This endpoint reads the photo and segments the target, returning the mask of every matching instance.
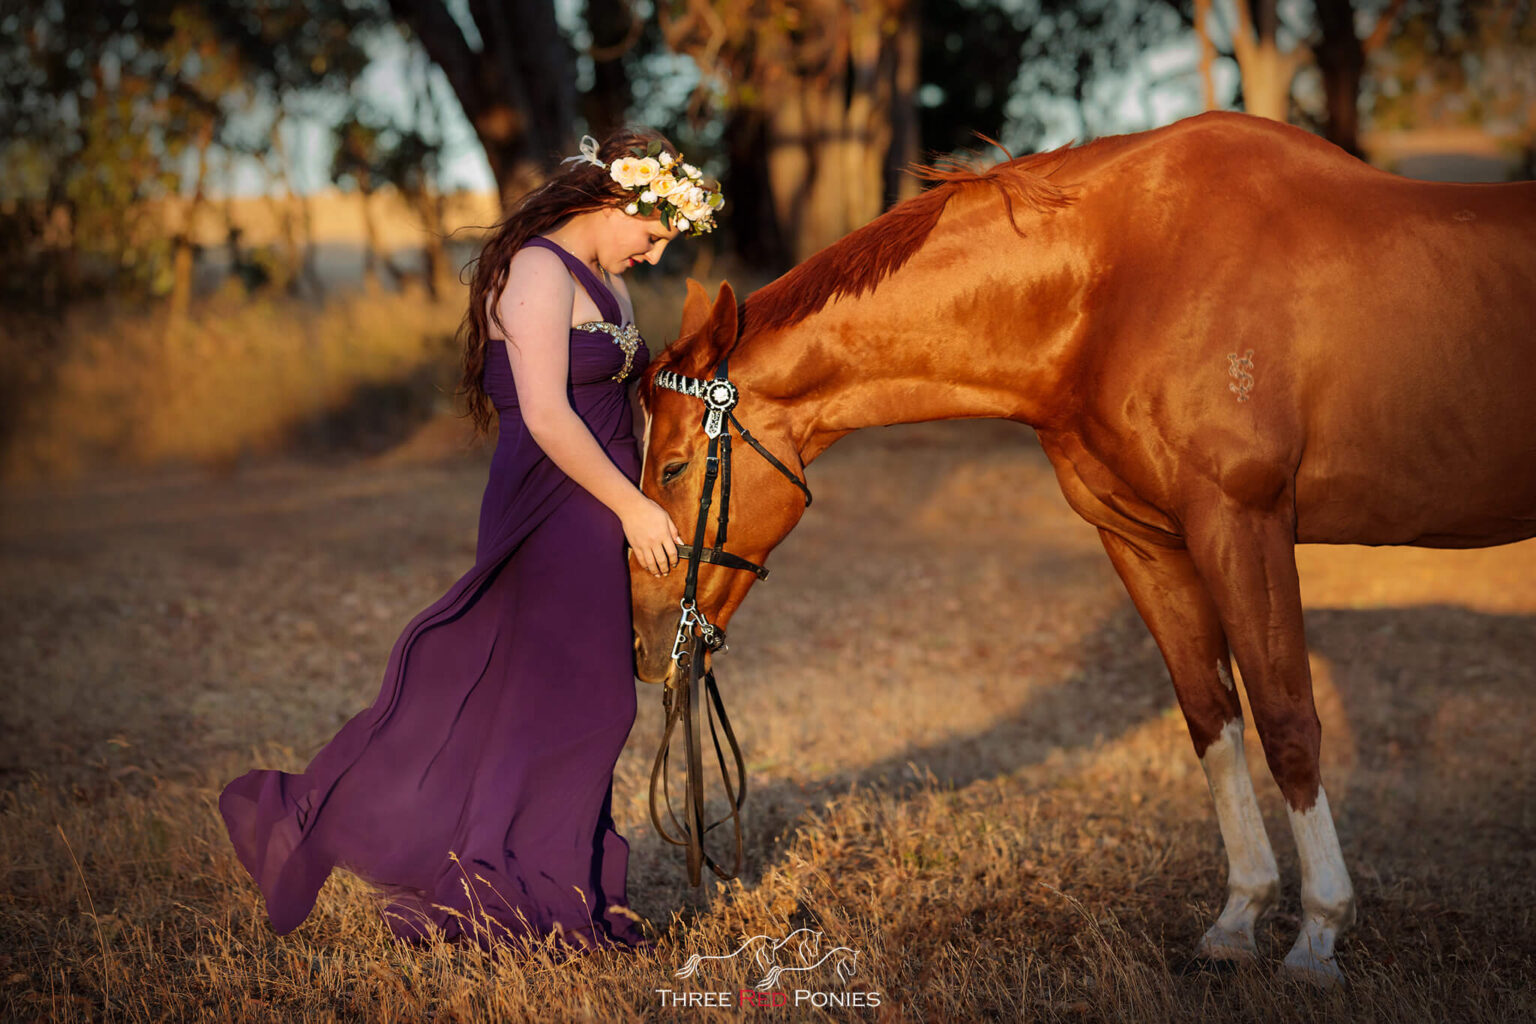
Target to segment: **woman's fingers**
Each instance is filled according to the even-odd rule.
[[[679,563],[680,559],[677,546],[684,543],[680,532],[672,521],[669,514],[667,521],[667,533],[671,539],[666,548],[670,559],[668,570]]]

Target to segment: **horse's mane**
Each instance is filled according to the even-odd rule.
[[[1013,230],[1024,235],[1016,220],[1018,205],[1043,212],[1069,204],[1074,198],[1070,190],[1047,179],[1054,166],[1042,173],[1037,168],[1053,161],[1059,166],[1069,147],[1009,160],[982,171],[949,159],[935,165],[909,168],[909,174],[936,184],[916,196],[898,204],[868,224],[834,242],[750,296],[739,309],[738,328],[740,333],[790,326],[810,316],[838,297],[857,297],[871,290],[906,263],[927,239],[951,198],[962,190],[983,185],[994,187],[1003,199]],[[663,368],[695,376],[719,361],[735,340],[702,336],[685,343],[683,339],[667,347],[649,366],[642,389],[648,397],[653,376]]]

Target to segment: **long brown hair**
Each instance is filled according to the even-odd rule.
[[[490,300],[504,290],[512,256],[533,237],[551,231],[573,215],[612,206],[623,206],[635,196],[612,179],[607,169],[584,160],[572,162],[541,186],[526,194],[494,229],[478,256],[465,267],[472,270],[468,309],[455,335],[463,350],[463,376],[456,394],[463,395],[478,436],[487,433],[495,410],[482,382],[491,319]],[[606,165],[623,156],[643,154],[654,140],[676,160],[680,155],[674,145],[658,132],[643,128],[619,128],[604,139],[598,147],[598,158]],[[505,335],[506,327],[496,316],[496,323]]]

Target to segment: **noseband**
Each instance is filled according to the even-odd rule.
[[[729,881],[742,870],[743,850],[739,811],[745,800],[746,782],[744,761],[723,706],[711,667],[706,666],[706,652],[724,649],[726,635],[697,608],[697,585],[700,563],[707,562],[727,568],[753,572],[760,579],[766,579],[769,570],[726,550],[731,480],[731,427],[778,471],[803,492],[807,508],[813,499],[806,483],[763,446],[740,423],[733,412],[740,394],[728,377],[728,354],[710,380],[687,377],[668,370],[655,374],[654,385],[701,399],[706,406],[701,428],[709,439],[703,485],[692,545],[678,545],[679,555],[689,561],[671,658],[674,665],[664,693],[665,728],[650,781],[649,801],[651,820],[664,841],[686,847],[690,885],[700,885],[702,864],[707,864],[716,875]],[[694,695],[702,681],[708,701],[710,733],[731,811],[728,816],[704,826],[701,738]],[[666,772],[672,733],[680,719],[683,724],[686,752],[684,821],[679,822],[666,787]],[[736,851],[734,868],[728,872],[703,849],[703,835],[729,819],[733,824]],[[720,499],[713,547],[705,547],[705,529],[718,479]],[[737,785],[733,786],[715,724],[717,715],[735,761]],[[656,796],[659,778],[670,820],[682,837],[677,839],[661,822]]]

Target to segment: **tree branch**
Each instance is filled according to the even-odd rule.
[[[442,69],[470,120],[481,104],[481,92],[475,69],[477,58],[459,27],[440,0],[389,0],[390,8],[396,18],[411,28],[432,60]]]
[[[1363,53],[1368,55],[1384,44],[1396,20],[1396,16],[1401,10],[1404,4],[1404,0],[1392,0],[1388,7],[1379,18],[1373,29],[1361,45]]]

